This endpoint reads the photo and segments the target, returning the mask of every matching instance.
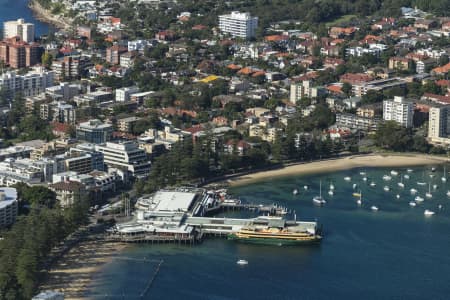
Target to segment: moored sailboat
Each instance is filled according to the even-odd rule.
[[[322,196],[321,181],[320,182],[320,192],[319,196],[315,196],[313,199],[313,203],[320,206],[324,205],[326,202],[326,201]]]

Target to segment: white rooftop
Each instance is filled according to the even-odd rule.
[[[157,204],[154,210],[157,211],[183,211],[187,212],[194,199],[195,199],[196,193],[192,192],[163,191],[158,191],[160,192],[156,192],[153,198],[154,203],[158,203]]]
[[[4,193],[5,197],[4,200],[1,200],[0,198],[0,209],[2,209],[12,204],[13,202],[17,200],[17,191],[15,188],[1,187],[0,189],[0,193]]]

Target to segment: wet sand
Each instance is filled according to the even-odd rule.
[[[105,241],[101,234],[92,235],[73,248],[59,260],[49,273],[45,284],[41,286],[41,290],[53,290],[65,293],[65,299],[87,299],[84,295],[87,288],[91,285],[94,274],[98,272],[103,265],[113,260],[114,256],[119,255],[121,251],[126,247],[126,244],[116,243]]]
[[[280,169],[260,172],[245,175],[226,180],[232,186],[244,185],[253,182],[275,177],[284,177],[294,175],[299,175],[323,173],[345,170],[360,167],[401,167],[440,164],[450,161],[448,158],[436,156],[416,154],[389,154],[385,155],[377,154],[372,155],[366,155],[352,156],[343,158],[290,165]]]

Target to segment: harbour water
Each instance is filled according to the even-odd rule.
[[[320,245],[305,247],[285,247],[242,244],[222,239],[210,239],[197,246],[159,245],[140,244],[131,246],[97,274],[87,294],[96,299],[338,299],[447,299],[450,289],[447,280],[450,275],[450,258],[447,254],[450,247],[450,199],[445,194],[450,188],[450,177],[448,183],[442,183],[443,170],[438,168],[435,173],[430,172],[431,167],[415,168],[408,179],[403,179],[404,188],[399,187],[400,178],[407,174],[406,169],[396,169],[400,174],[389,181],[382,181],[383,174],[389,174],[391,169],[359,169],[313,176],[295,176],[269,180],[235,188],[230,191],[244,201],[266,204],[277,203],[296,211],[297,218],[303,220],[319,220],[324,226],[324,239]],[[322,194],[327,202],[324,207],[313,206],[312,198],[319,194],[319,182],[322,181]],[[414,187],[425,200],[414,208],[408,204],[416,197],[409,192]],[[428,191],[428,183],[437,185],[436,191],[431,187],[433,198],[427,200],[424,194]],[[361,191],[363,203],[359,208],[352,193]],[[424,216],[424,209],[434,210],[437,214],[429,218]],[[335,187],[334,197],[327,194],[331,181]],[[162,260],[161,268],[149,287],[158,264]],[[235,263],[240,259],[248,260],[248,265],[241,266]],[[360,172],[366,172],[368,180],[364,181]],[[383,190],[385,185],[392,187],[390,193]],[[344,181],[344,176],[351,176],[351,182]],[[369,209],[375,205],[380,209],[376,212]],[[417,181],[425,181],[427,185],[419,186]],[[291,193],[295,189],[299,190],[298,196]],[[373,181],[377,183],[375,187],[368,185]]]
[[[51,26],[38,20],[33,16],[33,12],[28,8],[28,0],[0,0],[0,28],[3,32],[3,22],[12,20],[16,20],[20,18],[26,19],[24,20],[35,24],[35,32],[37,36],[48,33]]]

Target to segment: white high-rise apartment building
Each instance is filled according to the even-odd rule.
[[[383,119],[387,121],[394,121],[405,127],[413,127],[413,103],[405,101],[404,97],[395,96],[393,100],[383,100]]]
[[[258,17],[253,17],[248,13],[243,13],[236,11],[231,12],[231,14],[223,15],[219,15],[219,27],[222,33],[229,34],[234,37],[239,37],[244,39],[248,39],[254,37],[256,29],[258,25]]]
[[[290,87],[290,102],[294,104],[295,104],[300,100],[305,97],[310,98],[316,98],[320,96],[325,94],[326,92],[324,88],[319,86],[312,86],[312,82],[308,80],[307,80],[297,83],[292,83]]]
[[[450,105],[439,107],[431,107],[429,111],[429,116],[428,137],[431,142],[444,142],[445,139],[448,144],[450,141],[448,138],[450,134]]]
[[[35,33],[35,28],[34,24],[30,23],[26,23],[24,19],[19,19],[15,21],[10,21],[4,22],[4,38],[9,38],[13,37],[18,36],[24,41],[28,43],[32,42],[34,41]]]
[[[1,75],[0,76],[0,89],[6,90],[8,98],[13,98],[17,93],[21,93],[25,97],[34,96],[44,92],[46,88],[54,85],[54,71],[48,71],[41,67],[35,67],[33,70],[23,75],[19,75],[13,71],[9,71]]]
[[[1,187],[0,190],[0,228],[10,225],[14,223],[18,214],[18,208],[17,191],[15,188]]]

